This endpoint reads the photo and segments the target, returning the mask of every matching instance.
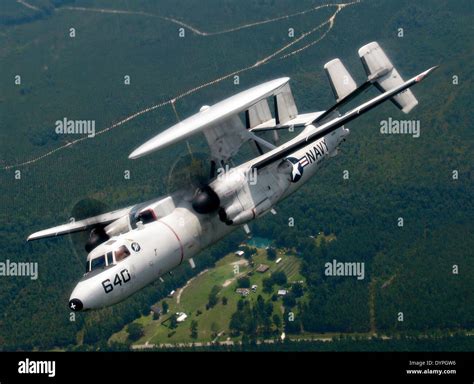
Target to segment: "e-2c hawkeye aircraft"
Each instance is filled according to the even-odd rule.
[[[419,103],[409,88],[422,80],[437,67],[432,67],[407,81],[403,80],[378,43],[372,42],[360,48],[358,52],[368,77],[366,82],[358,87],[339,59],[330,61],[324,66],[337,102],[326,111],[299,114],[289,86],[289,78],[281,78],[258,85],[211,106],[203,106],[198,113],[182,121],[152,138],[132,152],[128,158],[135,159],[202,132],[210,148],[211,172],[208,184],[191,191],[179,190],[169,195],[122,209],[40,231],[29,236],[28,240],[57,236],[82,231],[88,231],[86,272],[71,294],[69,308],[74,311],[95,309],[118,303],[180,265],[187,259],[194,266],[192,257],[240,226],[248,231],[247,223],[273,211],[276,204],[294,192],[311,178],[324,160],[337,154],[338,147],[350,131],[344,125],[387,100],[391,101],[406,114]],[[291,128],[302,128],[302,132],[278,147],[260,137],[256,133]],[[343,114],[338,111],[342,106],[372,85],[380,90],[381,94]],[[258,150],[258,156],[237,166],[229,167],[242,145],[248,142]],[[274,103],[274,117],[269,106],[269,100]]]

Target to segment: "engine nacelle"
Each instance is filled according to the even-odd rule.
[[[247,182],[247,179],[244,173],[240,171],[231,170],[230,172],[220,174],[212,184],[198,189],[193,197],[192,204],[194,210],[201,214],[208,214],[217,211],[221,205],[224,205],[234,198],[236,193],[240,191]]]
[[[213,184],[213,189],[223,204],[229,201],[229,199],[234,198],[234,194],[240,191],[247,183],[247,178],[244,172],[237,170],[231,170],[231,171],[224,173],[219,174],[216,180]]]
[[[232,205],[226,209],[223,209],[219,212],[221,220],[225,222],[228,225],[241,225],[246,223],[268,212],[272,207],[271,201],[267,198],[262,201],[252,208],[244,210],[240,209],[236,203]]]
[[[125,233],[131,230],[130,219],[130,215],[126,215],[114,221],[108,225],[104,228],[105,232],[109,237],[116,236],[121,235],[119,234]]]

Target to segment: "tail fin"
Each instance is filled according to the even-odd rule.
[[[369,80],[374,80],[377,87],[381,92],[385,92],[395,88],[404,83],[404,81],[398,72],[377,42],[372,42],[360,48],[358,52],[366,72]],[[411,90],[407,89],[405,91],[392,97],[391,100],[395,105],[405,113],[409,113],[418,103]]]
[[[303,148],[327,135],[349,122],[359,117],[387,100],[399,95],[412,86],[420,82],[433,71],[438,67],[436,66],[425,71],[405,82],[358,106],[341,116],[333,119],[324,123],[316,130],[303,137],[300,135],[271,151],[263,158],[258,158],[257,162],[252,164],[252,168],[258,170],[286,157],[298,150]],[[362,86],[353,91],[352,93],[357,92]]]
[[[274,97],[275,114],[276,124],[284,124],[298,116],[298,112],[292,93],[291,88],[287,82],[281,89]]]
[[[357,87],[355,82],[345,67],[340,60],[341,59],[336,58],[328,62],[323,66],[329,79],[331,87],[335,96],[337,102],[338,102],[348,95],[352,93]]]

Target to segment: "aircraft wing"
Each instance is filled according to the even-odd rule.
[[[289,78],[283,77],[256,86],[210,106],[205,106],[201,108],[200,112],[189,117],[152,138],[136,149],[129,155],[130,159],[135,159],[170,145],[200,132],[204,133],[211,150],[212,157],[218,161],[226,161],[237,152],[240,147],[245,141],[254,140],[270,149],[275,147],[254,134],[250,131],[255,126],[268,123],[272,118],[266,98],[273,96],[277,115],[272,124],[283,124],[297,117],[297,110],[288,84]],[[239,117],[240,112],[245,112],[245,125]]]
[[[404,91],[421,81],[437,67],[433,67],[403,83],[362,104],[341,116],[324,123],[318,127],[318,130],[306,137],[297,137],[262,156],[259,160],[252,164],[252,168],[259,170],[283,158],[332,132],[343,125],[353,120],[377,106],[385,101],[394,97],[398,97],[405,94]],[[320,121],[320,117],[317,117],[313,123]],[[364,82],[359,88],[365,88],[366,86]],[[353,92],[357,93],[358,89]]]
[[[36,232],[27,237],[27,241],[35,240],[45,238],[59,236],[71,233],[83,231],[90,229],[98,225],[106,225],[131,212],[135,206],[131,206],[129,207],[120,209],[81,220],[75,221]]]

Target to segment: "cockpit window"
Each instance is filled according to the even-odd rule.
[[[130,252],[126,246],[123,245],[115,250],[115,262],[114,259],[114,252],[108,252],[104,255],[99,256],[87,261],[86,264],[86,273],[87,273],[100,268],[105,268],[106,266],[110,266],[117,262],[119,262],[129,256],[130,256]]]
[[[119,262],[129,256],[130,256],[130,253],[126,246],[122,245],[115,251],[115,258],[116,262]]]
[[[105,267],[106,264],[104,255],[102,255],[98,257],[91,260],[91,271],[95,270],[96,269]]]
[[[113,254],[112,252],[108,252],[106,255],[107,261],[107,265],[109,266],[113,264],[114,263],[113,258]]]
[[[158,220],[157,219],[154,213],[151,209],[149,209],[139,213],[139,214],[137,217],[137,221],[141,221],[144,225],[145,224]]]

